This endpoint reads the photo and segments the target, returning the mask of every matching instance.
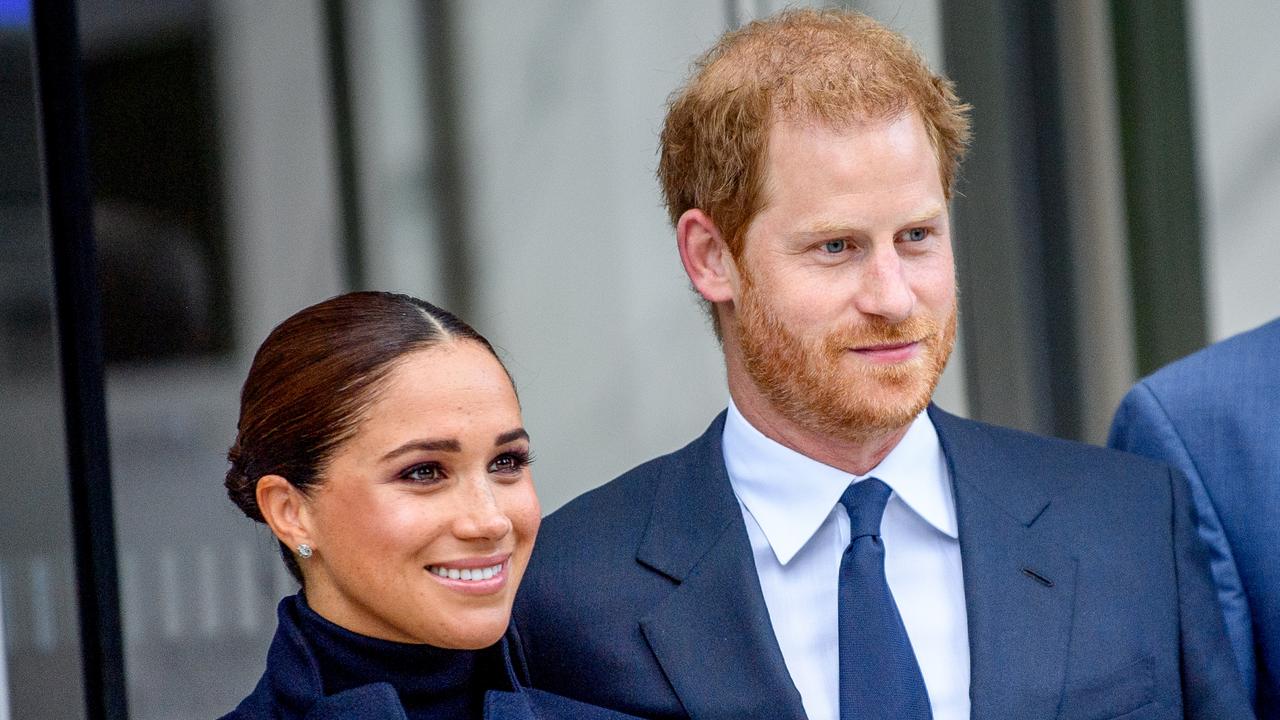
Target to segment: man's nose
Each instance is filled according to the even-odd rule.
[[[890,323],[897,323],[907,319],[914,309],[915,297],[907,277],[907,269],[892,242],[875,247],[860,269],[859,287],[855,299],[855,306],[862,314],[878,316]]]

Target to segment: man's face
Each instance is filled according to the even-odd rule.
[[[776,412],[805,431],[856,441],[906,426],[927,404],[955,343],[956,293],[948,210],[934,151],[918,115],[912,112],[894,120],[862,123],[840,130],[809,124],[778,122],[771,131],[764,207],[748,227],[740,256],[733,319],[744,366],[759,393]]]

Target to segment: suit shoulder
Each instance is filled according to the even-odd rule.
[[[647,512],[657,482],[670,462],[671,455],[665,455],[647,461],[600,486],[578,496],[546,517],[540,535],[548,530],[555,533],[573,529],[583,532],[635,518],[642,510]]]
[[[1161,398],[1190,394],[1204,397],[1208,388],[1220,389],[1224,384],[1257,382],[1274,386],[1280,383],[1280,373],[1274,370],[1280,363],[1280,318],[1264,325],[1220,341],[1165,366],[1140,381]],[[1210,392],[1207,397],[1223,397],[1221,392]]]
[[[723,413],[703,435],[678,450],[644,462],[601,486],[580,495],[546,517],[539,532],[534,557],[576,558],[586,539],[598,550],[605,547],[633,552],[648,524],[656,492],[664,477],[691,471],[722,429]]]
[[[1000,462],[1006,462],[1011,458],[1022,463],[1029,462],[1039,466],[1050,465],[1076,466],[1096,471],[1111,469],[1117,470],[1168,473],[1166,464],[1117,450],[1076,441],[1047,436],[983,422],[948,415],[943,427],[953,431],[959,426],[968,425],[967,431],[992,447],[1000,449]]]
[[[963,457],[970,471],[1006,474],[1040,486],[1047,495],[1062,498],[1077,497],[1087,502],[1089,497],[1107,497],[1118,501],[1125,497],[1144,503],[1156,497],[1167,498],[1170,491],[1170,467],[1165,463],[1114,449],[1046,436],[972,420],[935,415],[945,450]]]

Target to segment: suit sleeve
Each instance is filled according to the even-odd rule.
[[[1209,565],[1216,588],[1217,599],[1222,611],[1226,630],[1247,695],[1252,701],[1256,691],[1253,627],[1249,607],[1235,559],[1217,512],[1194,461],[1156,394],[1144,382],[1136,385],[1121,402],[1114,419],[1108,443],[1111,447],[1162,461],[1171,465],[1185,475],[1196,514],[1197,533],[1207,548]]]
[[[1186,478],[1178,470],[1169,469],[1173,503],[1173,536],[1179,599],[1179,619],[1181,642],[1181,670],[1183,689],[1184,717],[1197,720],[1226,720],[1230,718],[1254,718],[1251,706],[1225,634],[1209,570],[1206,548],[1197,534],[1195,512]]]

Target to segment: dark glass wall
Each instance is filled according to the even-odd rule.
[[[29,6],[24,3],[0,2],[0,143],[5,161],[0,166],[0,458],[5,458],[0,477],[0,627],[4,663],[0,663],[0,718],[83,718],[81,661],[61,385],[56,346],[50,247],[42,188]]]

